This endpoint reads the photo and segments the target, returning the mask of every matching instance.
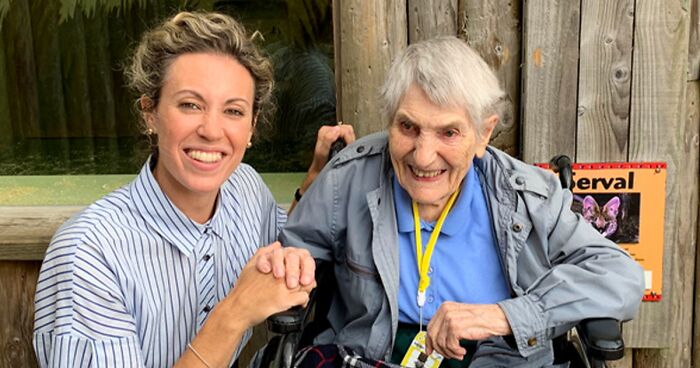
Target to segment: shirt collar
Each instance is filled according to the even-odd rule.
[[[223,226],[220,208],[221,197],[216,201],[214,216],[205,224],[200,224],[192,220],[176,207],[159,186],[150,168],[151,156],[144,165],[136,179],[131,183],[130,188],[131,197],[137,210],[149,225],[164,238],[184,253],[190,255],[199,239],[206,233],[210,231],[219,236],[223,234]]]
[[[463,182],[460,193],[446,219],[440,233],[450,236],[456,234],[464,225],[471,215],[471,204],[474,197],[474,193],[480,190],[479,178],[474,168],[472,164]],[[414,232],[414,225],[411,199],[409,195],[400,185],[395,175],[393,181],[394,197],[398,231],[405,233]],[[426,222],[421,219],[421,228],[425,230],[432,230],[436,222]]]

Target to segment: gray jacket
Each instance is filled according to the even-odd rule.
[[[551,347],[551,339],[567,330],[580,320],[591,317],[611,317],[622,321],[633,318],[638,309],[644,290],[642,268],[620,248],[599,234],[579,216],[570,210],[572,193],[561,188],[558,179],[550,173],[517,160],[490,146],[483,157],[474,161],[487,199],[500,258],[510,286],[512,298],[499,303],[507,316],[520,354],[526,357]],[[346,345],[365,356],[378,359],[389,359],[398,323],[399,260],[397,227],[392,190],[393,170],[389,158],[386,133],[377,133],[359,140],[336,156],[316,179],[292,213],[280,236],[282,244],[307,248],[314,257],[334,262],[338,290],[332,302],[329,317],[332,328],[318,338],[318,342]]]

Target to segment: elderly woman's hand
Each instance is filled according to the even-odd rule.
[[[306,190],[323,168],[329,159],[329,153],[332,145],[336,140],[341,139],[347,144],[354,142],[356,138],[352,125],[339,123],[338,125],[325,125],[320,128],[317,134],[317,138],[315,146],[313,159],[308,171],[307,176],[301,187],[302,193]]]
[[[426,349],[429,354],[434,350],[448,358],[462,360],[467,351],[460,344],[460,340],[464,339],[471,340],[480,340],[495,336],[502,336],[511,334],[511,328],[502,309],[497,304],[467,304],[452,302],[445,302],[439,308],[429,323],[427,328]]]
[[[287,287],[291,289],[301,286],[306,287],[315,284],[315,261],[306,249],[287,247],[283,248],[279,242],[275,242],[267,246],[259,249],[254,257],[257,270],[266,274],[271,272],[276,279],[286,278]]]

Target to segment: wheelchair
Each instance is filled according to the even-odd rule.
[[[266,322],[268,330],[276,335],[269,341],[260,361],[260,366],[266,368],[292,368],[295,353],[303,347],[312,345],[315,337],[330,326],[324,317],[330,308],[331,298],[335,291],[335,280],[332,268],[328,262],[317,263],[316,278],[318,287],[310,294],[310,301],[306,308],[296,307],[268,318]],[[569,363],[570,368],[599,368],[606,367],[606,361],[620,360],[624,353],[624,342],[622,338],[622,325],[620,321],[608,318],[595,318],[580,321],[574,328],[553,340],[555,364]],[[550,168],[558,174],[562,187],[571,189],[573,185],[573,176],[570,157],[559,155],[550,160]]]

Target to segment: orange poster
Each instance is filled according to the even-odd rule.
[[[574,195],[572,210],[582,215],[595,229],[627,251],[644,268],[645,282],[645,290],[644,301],[660,301],[662,294],[662,270],[664,230],[666,163],[610,163],[572,164],[574,187],[572,191]],[[547,164],[539,166],[547,168]]]

